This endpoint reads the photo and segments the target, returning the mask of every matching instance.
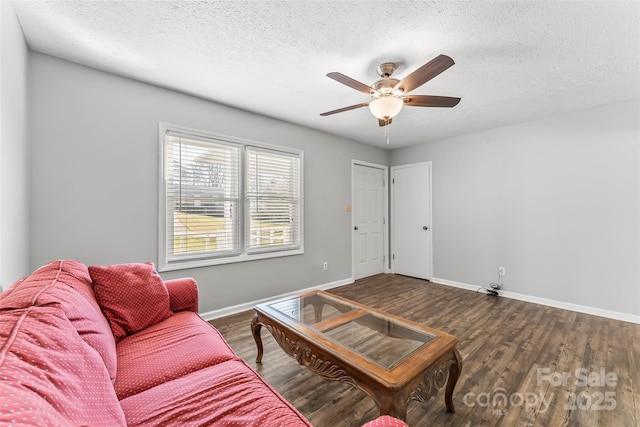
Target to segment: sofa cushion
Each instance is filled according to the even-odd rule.
[[[13,285],[10,293],[0,300],[0,312],[8,310],[22,309],[34,306],[43,306],[58,305],[64,312],[84,341],[99,353],[109,373],[111,380],[115,380],[116,370],[116,350],[114,338],[109,325],[96,301],[87,267],[80,262],[67,260],[58,260],[47,264],[41,267],[25,279]]]
[[[362,427],[408,427],[408,425],[404,422],[399,419],[392,417],[388,415],[383,415],[363,425]]]
[[[151,388],[161,383],[175,379],[194,371],[226,361],[238,358],[217,330],[194,312],[178,312],[165,320],[117,342],[118,366],[117,376],[114,385],[119,400]]]
[[[100,356],[79,336],[74,327],[58,306],[39,307],[32,306],[27,308],[0,312],[0,400],[2,407],[0,414],[0,425],[16,424],[21,425],[54,425],[125,426],[126,422],[105,366]]]
[[[90,266],[88,270],[92,280],[97,301],[109,323],[116,341],[157,323],[169,317],[171,313],[169,306],[169,295],[166,287],[162,279],[155,270],[153,263],[149,262],[144,264],[135,263],[104,266]]]
[[[309,422],[292,406],[278,394],[241,360],[231,360],[197,371],[121,400],[121,404],[129,426],[145,426],[168,425],[190,426],[217,425],[228,427],[244,427],[248,426],[279,427],[311,426]],[[180,397],[176,399],[176,390],[180,390]]]

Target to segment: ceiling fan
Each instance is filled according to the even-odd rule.
[[[387,126],[400,111],[403,105],[421,107],[454,107],[460,102],[460,98],[454,97],[423,95],[407,95],[407,93],[417,88],[438,75],[453,65],[454,61],[448,56],[441,54],[425,64],[401,80],[391,77],[396,69],[396,64],[391,62],[380,64],[376,69],[381,78],[370,86],[364,84],[338,72],[330,72],[327,76],[345,85],[371,96],[371,101],[353,105],[322,113],[321,116],[326,116],[368,106],[372,114],[378,118],[379,126]]]

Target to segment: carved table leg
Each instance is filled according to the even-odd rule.
[[[463,361],[461,356],[457,349],[454,348],[453,350],[455,361],[451,366],[449,371],[449,375],[445,391],[445,402],[448,413],[449,412],[454,414],[455,410],[452,399],[452,394],[460,375],[462,369]]]
[[[324,304],[322,304],[318,305],[318,304],[314,302],[313,304],[315,323],[316,323],[320,322],[322,319],[322,315]]]
[[[251,324],[251,329],[254,340],[255,340],[258,352],[256,359],[256,363],[261,363],[262,358],[263,354],[263,346],[261,338],[261,331],[262,325],[259,321],[259,315],[256,313],[253,318]]]
[[[389,415],[404,421],[406,420],[407,408],[407,400],[398,399],[393,396],[377,396],[374,400],[379,408],[379,412],[380,416],[385,415]]]

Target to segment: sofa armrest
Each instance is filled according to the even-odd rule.
[[[371,421],[363,425],[362,427],[410,427],[406,423],[396,418],[392,417],[388,415],[383,415],[374,420]]]
[[[181,278],[179,279],[173,279],[165,281],[169,293],[170,301],[170,310],[174,312],[185,311],[192,311],[198,314],[198,290],[196,281],[192,278]]]
[[[8,297],[10,293],[22,283],[27,277],[23,277],[12,284],[10,287],[3,291],[0,291],[0,301],[4,298]]]

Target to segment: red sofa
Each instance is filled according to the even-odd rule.
[[[287,426],[311,426],[306,419],[233,352],[219,332],[198,315],[198,290],[194,279],[162,280],[151,263],[88,267],[76,261],[53,261],[14,284],[0,295],[0,424],[75,426],[156,426],[160,425]],[[384,415],[366,426],[407,426],[402,422]]]

